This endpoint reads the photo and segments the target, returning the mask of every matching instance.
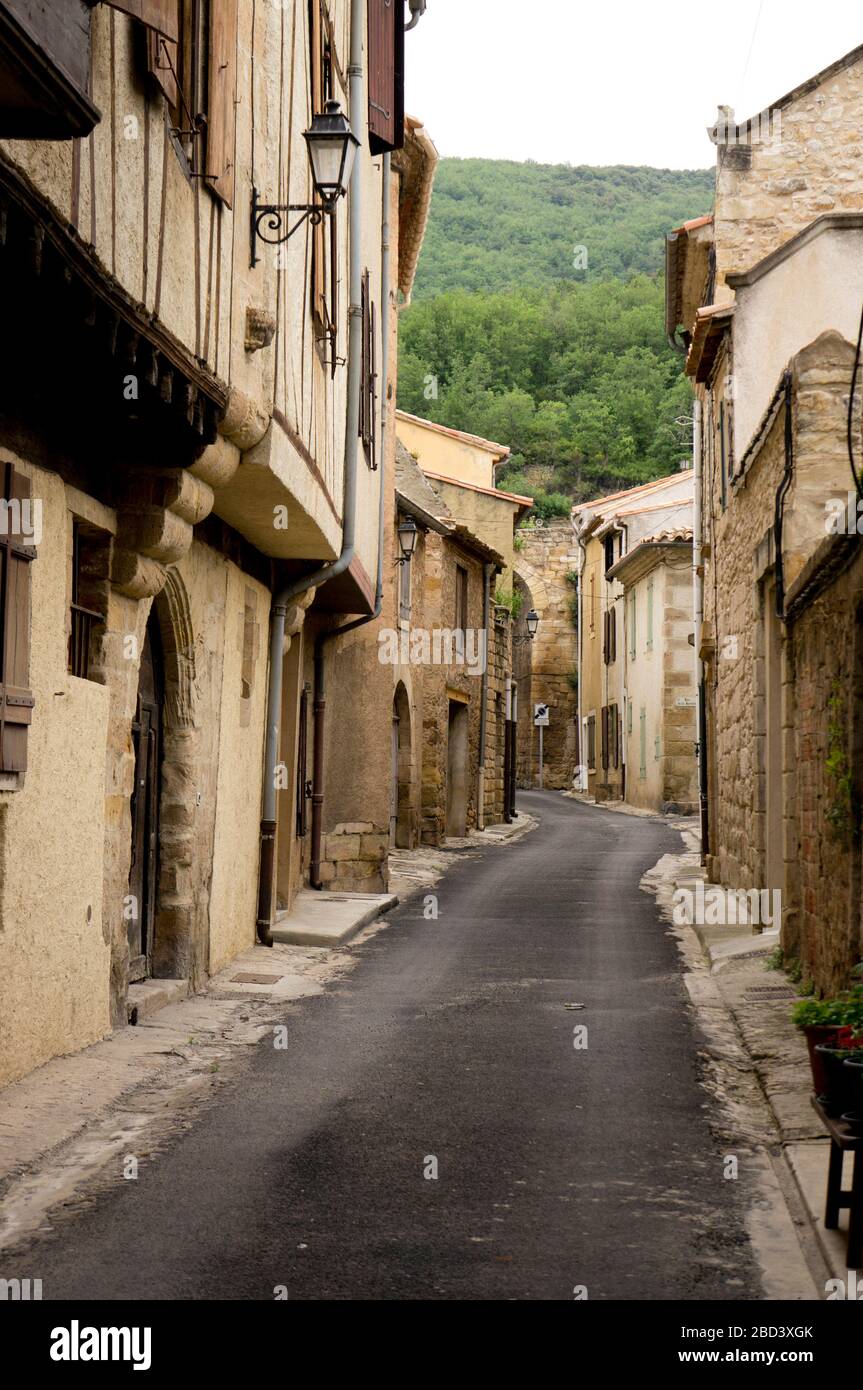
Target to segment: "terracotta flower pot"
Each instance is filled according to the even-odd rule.
[[[863,1071],[863,1064],[853,1063],[845,1065],[849,1055],[848,1049],[831,1048],[816,1044],[816,1054],[823,1066],[825,1075],[825,1089],[817,1094],[828,1114],[838,1118],[842,1113],[858,1109],[858,1099]]]

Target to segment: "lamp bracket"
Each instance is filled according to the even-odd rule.
[[[287,242],[307,220],[314,227],[323,222],[325,216],[332,214],[336,203],[302,204],[265,204],[259,201],[257,189],[253,186],[250,223],[251,263],[253,269],[260,259],[255,242],[259,240],[269,245],[277,245]],[[291,213],[301,214],[291,227],[287,224]],[[263,226],[266,222],[266,232]]]

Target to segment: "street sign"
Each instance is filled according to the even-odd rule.
[[[547,704],[537,703],[534,707],[534,725],[539,728],[548,727],[550,723],[550,718],[549,707]]]

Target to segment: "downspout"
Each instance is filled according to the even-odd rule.
[[[275,889],[276,805],[276,771],[280,741],[284,645],[287,612],[294,599],[342,574],[350,566],[355,554],[357,471],[359,444],[359,411],[362,361],[362,159],[356,158],[352,174],[349,199],[350,292],[342,550],[337,560],[289,584],[274,597],[270,639],[268,705],[260,847],[260,866],[257,931],[259,943],[271,947]],[[366,4],[354,3],[351,8],[351,41],[349,74],[350,114],[353,124],[358,127],[364,107],[363,47]]]
[[[383,370],[381,398],[380,485],[379,491],[378,550],[375,605],[372,613],[333,630],[320,633],[316,639],[314,669],[315,690],[313,728],[313,779],[310,884],[313,889],[321,892],[321,852],[323,831],[324,775],[324,738],[326,699],[326,677],[325,646],[331,640],[355,630],[379,618],[383,607],[383,573],[385,526],[385,486],[389,429],[389,350],[391,310],[390,301],[390,214],[391,156],[388,152],[383,155],[381,236],[382,240],[381,271],[381,291],[385,307],[382,317],[381,337]]]
[[[581,554],[581,562],[578,573],[578,588],[577,592],[578,612],[578,656],[577,660],[578,674],[577,705],[579,761],[579,790],[585,792],[589,791],[589,776],[587,767],[583,718],[583,693],[584,637],[583,611],[584,599],[584,576],[586,564],[586,546],[580,533],[577,539]]]
[[[702,405],[699,398],[693,403],[693,454],[694,488],[693,543],[693,587],[695,670],[697,698],[697,769],[701,831],[702,863],[709,852],[709,825],[707,785],[706,714],[706,693],[703,662],[701,654],[703,625],[703,529],[702,438]]]
[[[482,681],[477,798],[477,828],[482,831],[485,827],[484,805],[485,789],[485,761],[487,734],[487,712],[489,685],[490,623],[490,585],[496,567],[487,563],[484,570],[483,626],[486,648]]]

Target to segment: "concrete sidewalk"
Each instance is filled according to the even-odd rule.
[[[805,1039],[790,1020],[793,1003],[799,996],[795,984],[776,964],[779,928],[754,933],[751,926],[695,926],[681,929],[696,934],[709,976],[699,1002],[702,1007],[722,1006],[732,1020],[741,1051],[740,1061],[750,1068],[765,1099],[775,1133],[772,1149],[790,1174],[796,1195],[823,1265],[823,1281],[813,1269],[819,1290],[829,1278],[847,1281],[847,1211],[841,1214],[839,1230],[827,1231],[824,1226],[829,1140],[811,1104],[812,1082]],[[685,837],[690,846],[670,876],[670,890],[693,889],[699,880],[706,881],[700,862],[697,835],[689,824]],[[853,1154],[847,1154],[843,1186],[850,1187]],[[663,903],[668,916],[670,892]]]

